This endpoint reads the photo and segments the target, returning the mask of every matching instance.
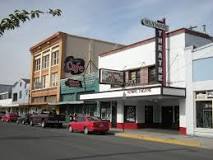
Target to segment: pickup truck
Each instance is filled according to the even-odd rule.
[[[29,121],[29,122],[31,126],[36,125],[41,125],[42,128],[44,128],[48,126],[55,126],[62,127],[63,125],[64,120],[65,122],[65,115],[56,114],[55,112],[48,111],[44,111],[40,113],[35,113],[30,116]]]

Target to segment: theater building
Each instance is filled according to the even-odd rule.
[[[114,49],[118,48],[123,45],[121,45],[109,42],[82,37],[71,35],[62,32],[58,32],[30,48],[32,60],[30,91],[30,103],[32,112],[38,112],[39,110],[52,108],[59,112],[60,112],[62,106],[66,105],[67,108],[72,104],[78,104],[72,93],[73,89],[70,93],[69,86],[65,86],[61,88],[61,84],[60,80],[62,79],[62,85],[68,78],[70,83],[73,79],[74,84],[78,82],[72,77],[88,74],[97,71],[98,58],[97,53],[104,52]],[[75,88],[79,88],[76,85]]]
[[[98,101],[100,104],[100,117],[111,121],[112,127],[133,129],[142,128],[166,128],[179,130],[181,134],[191,134],[188,124],[187,113],[192,111],[187,104],[188,91],[187,88],[187,76],[186,53],[185,49],[190,46],[200,47],[211,42],[211,37],[203,33],[183,28],[177,30],[165,33],[164,45],[166,46],[156,48],[156,43],[162,43],[161,40],[156,41],[156,37],[148,39],[105,53],[99,55],[99,77],[100,81],[98,93],[80,95],[80,99],[83,101]],[[163,49],[166,54],[161,55],[157,52],[159,48]]]

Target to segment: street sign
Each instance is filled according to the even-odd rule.
[[[166,25],[165,24],[154,21],[144,18],[141,20],[141,24],[152,28],[156,28],[164,31],[168,31],[168,28],[170,28]]]

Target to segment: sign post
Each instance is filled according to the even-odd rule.
[[[164,86],[166,86],[166,30],[167,32],[169,27],[166,25],[166,21],[165,18],[161,21],[162,20],[154,21],[145,18],[141,20],[141,24],[146,26],[148,27],[155,28],[155,47],[156,61],[155,65],[156,71],[156,81],[160,83]]]

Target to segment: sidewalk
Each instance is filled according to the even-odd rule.
[[[138,139],[148,141],[163,143],[181,145],[191,147],[196,147],[200,148],[213,149],[213,138],[200,137],[196,136],[189,136],[181,135],[176,131],[171,130],[155,129],[145,129],[129,130],[125,129],[124,131],[121,129],[114,129],[114,128],[109,131],[112,133],[114,133],[115,136],[127,138]]]

